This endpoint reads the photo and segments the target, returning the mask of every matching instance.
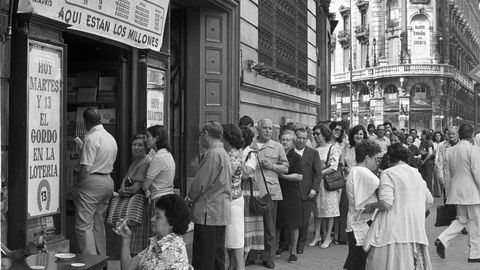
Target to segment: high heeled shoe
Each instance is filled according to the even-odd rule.
[[[331,244],[332,243],[332,239],[326,239],[320,246],[320,248],[324,249],[328,248]]]
[[[320,244],[321,243],[321,239],[315,239],[311,241],[308,245],[309,247],[313,247]]]

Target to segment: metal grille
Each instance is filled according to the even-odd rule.
[[[306,81],[308,72],[307,61],[307,0],[258,0],[259,16],[259,24],[258,28],[259,34],[259,61],[271,66],[292,76],[300,80]]]

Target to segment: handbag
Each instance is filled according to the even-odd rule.
[[[254,197],[253,192],[253,180],[251,180],[252,182],[250,186],[250,196],[251,194],[249,206],[251,212],[257,214],[262,215],[266,213],[273,208],[273,201],[268,188],[262,167],[261,168],[260,162],[258,158],[258,155],[256,153],[256,157],[258,161],[258,165],[259,165],[263,180],[264,183],[266,188],[267,194],[261,197]]]
[[[436,220],[434,226],[437,227],[445,226],[449,226],[452,221],[456,219],[456,207],[453,205],[441,205],[437,207],[437,213]]]
[[[343,168],[341,164],[339,163],[336,171],[332,172],[334,173],[327,174],[323,176],[324,182],[324,186],[327,191],[335,191],[344,187],[345,183],[345,179],[342,172],[343,172]],[[327,168],[331,165],[327,163],[329,163],[331,150],[333,146],[331,146],[328,152],[327,157],[326,166]]]
[[[121,219],[127,219],[127,225],[131,227],[140,225],[143,221],[144,210],[145,204],[145,199],[143,194],[133,194],[130,196],[113,196],[109,203],[108,209],[108,213],[106,219],[107,224],[113,227],[117,226],[117,222]]]

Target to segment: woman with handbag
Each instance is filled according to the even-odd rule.
[[[334,218],[340,216],[339,208],[340,190],[330,191],[326,190],[325,185],[325,178],[322,179],[316,200],[316,207],[313,212],[315,217],[315,238],[307,245],[312,246],[318,245],[322,248],[328,248],[332,241],[332,234]],[[337,148],[334,149],[331,143],[332,134],[329,128],[321,124],[314,127],[314,135],[317,142],[317,146],[316,150],[319,152],[320,160],[326,164],[322,172],[323,175],[334,173],[337,169],[340,158],[341,151]]]
[[[245,269],[244,258],[244,199],[242,195],[241,184],[241,180],[244,166],[242,149],[243,147],[243,141],[241,129],[233,124],[224,124],[222,138],[223,145],[230,158],[230,165],[232,174],[231,179],[231,206],[230,223],[226,226],[225,235],[225,247],[227,251],[229,259],[229,263],[228,270],[241,269]]]
[[[155,153],[151,159],[145,180],[142,184],[142,188],[145,193],[145,195],[149,200],[149,218],[153,217],[155,214],[155,203],[162,196],[173,193],[173,183],[175,175],[175,162],[171,153],[170,152],[171,147],[168,138],[168,132],[164,125],[155,125],[148,128],[146,142],[148,148]],[[149,228],[148,232],[151,233],[151,229]]]
[[[339,208],[340,216],[334,219],[334,227],[333,231],[334,235],[334,243],[339,244],[347,244],[347,235],[345,230],[346,228],[348,208],[348,201],[344,187],[340,191]],[[339,162],[343,157],[344,151],[348,145],[347,143],[348,139],[347,125],[342,120],[337,122],[333,122],[328,126],[332,132],[332,137],[331,142],[333,146],[333,151],[340,151],[340,155]],[[341,170],[343,171],[343,163],[340,163],[342,166]],[[345,178],[343,180],[347,179],[345,174],[344,176]]]
[[[138,134],[133,136],[131,141],[132,161],[124,178],[119,192],[121,196],[131,196],[135,194],[142,193],[143,195],[142,184],[146,176],[149,163],[149,159],[145,157],[147,149],[144,135]],[[131,228],[132,234],[130,244],[130,252],[133,254],[137,254],[148,245],[148,225],[150,222],[148,213],[144,210],[142,224]]]
[[[366,204],[377,201],[376,191],[380,182],[378,178],[374,173],[377,169],[379,164],[381,149],[379,145],[372,140],[363,140],[363,134],[361,141],[358,135],[354,148],[354,161],[348,161],[352,165],[349,169],[345,188],[348,200],[347,230],[349,250],[347,258],[343,268],[349,270],[364,270],[367,254],[363,249],[362,243],[364,235],[360,231],[365,232],[368,228],[367,222],[373,218],[373,214],[364,214],[363,209]],[[358,126],[355,126],[350,133],[354,133]],[[360,129],[360,133],[363,131]]]
[[[386,269],[393,270],[432,269],[428,251],[428,241],[425,228],[425,214],[427,210],[433,203],[433,198],[419,172],[407,164],[409,153],[408,149],[400,143],[395,143],[388,147],[387,153],[391,167],[382,172],[380,179],[380,183],[377,193],[378,201],[365,205],[364,213],[373,213],[374,209],[379,209],[370,228],[365,236],[363,246],[368,253],[366,264],[366,270]]]
[[[242,177],[241,188],[244,201],[244,238],[245,266],[254,263],[255,259],[255,255],[253,251],[250,253],[251,250],[260,251],[264,249],[264,234],[263,215],[252,212],[249,206],[253,197],[259,197],[260,193],[255,181],[251,178],[255,177],[255,170],[258,165],[258,162],[254,152],[250,147],[254,137],[254,133],[249,127],[244,126],[241,127],[244,144],[243,148],[244,170]]]
[[[284,199],[278,202],[277,215],[277,228],[283,229],[288,232],[289,245],[290,255],[288,259],[288,262],[297,261],[297,245],[299,234],[299,229],[302,224],[302,206],[299,182],[303,177],[303,170],[301,156],[295,152],[294,143],[296,136],[292,130],[288,129],[282,129],[280,135],[280,142],[284,147],[289,164],[288,174],[280,174],[279,180],[282,191],[283,198]]]

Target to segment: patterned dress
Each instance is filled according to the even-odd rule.
[[[140,261],[138,269],[143,270],[154,270],[158,269],[167,270],[171,269],[180,270],[189,270],[189,265],[188,256],[183,238],[173,233],[171,233],[161,238],[157,236],[150,238],[150,243],[147,248],[138,254]]]
[[[318,194],[316,198],[316,208],[314,209],[314,213],[315,217],[322,218],[327,218],[336,217],[340,216],[339,205],[341,189],[334,191],[327,191],[324,186],[324,181],[322,178],[320,185]],[[323,164],[325,164],[330,146],[331,150],[329,161],[330,167],[337,169],[339,160],[342,152],[342,147],[337,143],[332,146],[331,144],[321,147],[317,147],[316,149],[319,153],[320,159]]]
[[[231,208],[230,223],[226,226],[225,235],[225,248],[234,249],[239,249],[244,247],[244,201],[242,195],[241,184],[241,180],[243,172],[243,155],[241,150],[237,150],[236,148],[232,148],[228,153],[230,160],[230,165],[232,173],[231,180]]]

